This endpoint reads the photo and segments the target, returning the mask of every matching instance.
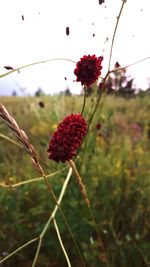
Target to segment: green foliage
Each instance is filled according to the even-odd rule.
[[[150,102],[149,98],[137,98],[126,100],[119,97],[107,96],[102,112],[98,109],[89,133],[77,157],[76,164],[86,186],[93,210],[105,247],[109,261],[109,267],[141,267],[148,266],[150,259],[150,238],[149,234],[150,224],[150,175],[149,160],[150,140],[147,133],[149,128],[150,122],[149,116]],[[39,181],[14,188],[0,188],[0,259],[22,244],[39,235],[55,205],[43,181]],[[49,140],[59,121],[66,115],[73,112],[80,112],[83,97],[70,97],[60,96],[46,97],[35,98],[2,98],[2,102],[17,121],[19,125],[27,134],[31,142],[39,153],[41,163],[47,175],[65,166],[62,164],[57,164],[47,159],[47,149]],[[103,267],[99,259],[97,236],[87,208],[86,208],[79,189],[73,176],[62,203],[62,207],[86,263],[87,267]],[[22,148],[0,136],[0,145],[1,149],[0,160],[0,183],[13,184],[39,176],[32,166],[29,157]],[[44,267],[65,267],[66,263],[60,247],[54,227],[52,224],[44,240],[40,253],[37,266]],[[24,267],[31,266],[38,243],[33,243],[15,255],[3,264],[4,267]],[[78,267],[82,266],[74,244],[59,212],[56,217],[64,244],[73,265]],[[49,179],[58,197],[68,170],[66,170]],[[12,140],[17,141],[1,119],[0,124],[0,133]],[[91,113],[95,98],[88,97],[85,112],[86,118]],[[44,102],[44,109],[38,105],[39,99]],[[97,123],[101,123],[101,129],[96,128]]]

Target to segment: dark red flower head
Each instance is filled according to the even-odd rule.
[[[86,134],[87,129],[87,125],[84,118],[79,114],[73,114],[69,115],[60,123],[59,124],[50,141],[48,150],[49,154],[49,158],[57,162],[61,161],[63,163],[67,160],[69,160],[73,158],[76,154],[77,149],[79,148]]]
[[[100,123],[97,123],[96,128],[98,130],[100,130],[102,126]]]
[[[96,82],[96,81],[99,77],[101,73],[101,69],[102,69],[101,63],[103,59],[103,57],[97,57],[94,55],[84,55],[81,59],[80,57],[80,61],[77,62],[76,67],[74,71],[74,73],[77,77],[76,82],[80,81],[82,85],[90,86],[91,85]]]

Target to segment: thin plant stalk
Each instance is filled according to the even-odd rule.
[[[78,184],[80,189],[80,191],[82,195],[87,206],[90,207],[90,203],[85,187],[79,174],[76,167],[74,162],[72,161],[74,160],[68,160],[70,167],[72,168],[76,178]]]
[[[70,160],[68,161],[71,168],[72,168],[76,178],[77,182],[79,186],[80,191],[86,204],[88,208],[93,222],[95,226],[95,229],[97,233],[99,243],[101,251],[100,257],[101,261],[105,263],[106,265],[107,263],[107,259],[105,250],[103,242],[100,236],[100,233],[93,213],[92,210],[89,198],[88,197],[85,187],[82,181],[82,179],[76,167],[74,162],[72,161],[74,160]]]
[[[60,205],[61,203],[66,190],[70,179],[72,174],[72,168],[70,168],[67,176],[64,183],[56,205],[52,213],[43,230],[40,235],[39,240],[38,246],[36,252],[32,266],[33,267],[35,266],[37,261],[40,250],[42,243],[43,238],[51,222],[55,217],[58,210],[58,208],[61,212],[62,214],[62,208],[61,210]],[[71,230],[68,224],[69,223],[66,223],[67,227],[73,240],[76,248],[78,252],[79,256],[83,266],[86,267],[86,266],[83,259],[77,244],[75,240]],[[67,222],[64,214],[63,215],[64,220],[65,218],[65,222]]]
[[[65,192],[69,181],[71,176],[72,172],[71,168],[70,168],[67,176],[63,185],[60,195],[58,199],[57,204],[54,209],[50,217],[49,218],[49,219],[45,225],[45,226],[39,237],[39,241],[35,256],[33,261],[32,266],[33,267],[35,266],[39,255],[40,249],[42,244],[43,238],[46,232],[47,231],[50,224],[53,219],[53,217],[54,219],[59,208]]]
[[[6,188],[10,188],[9,189],[24,185],[30,183],[36,182],[43,181],[44,177],[43,179],[43,175],[42,177],[38,177],[36,178],[30,179],[20,182],[14,184],[10,184],[10,185],[0,183],[0,187]],[[54,176],[62,172],[68,168],[65,168],[67,167],[63,168],[55,172],[45,176],[47,177],[45,178],[49,178]]]
[[[0,264],[4,262],[14,255],[21,250],[31,244],[35,242],[39,239],[39,237],[35,237],[37,238],[34,238],[31,240],[27,242],[18,248],[7,256],[1,260],[0,259]]]
[[[59,228],[58,228],[56,220],[53,218],[54,227],[55,227],[58,239],[61,247],[64,255],[66,259],[68,267],[71,267],[71,264],[68,256],[64,246],[60,235]]]
[[[74,63],[76,63],[76,62],[70,59],[64,58],[55,58],[53,59],[49,59],[36,62],[24,65],[17,68],[15,68],[11,70],[0,75],[0,78],[4,77],[13,73],[21,70],[22,69],[34,66],[35,65],[37,65],[53,61],[66,61]]]
[[[12,143],[13,144],[14,144],[19,147],[22,148],[23,148],[23,146],[11,138],[10,138],[5,135],[1,133],[0,132],[0,137],[1,137],[6,140]]]
[[[9,137],[4,135],[1,133],[0,132],[0,137],[1,137],[6,140],[15,145],[23,149],[24,149],[24,146],[21,144],[17,142],[11,138],[9,138]],[[43,160],[39,157],[40,162],[42,162],[45,166],[49,167],[49,165],[45,162],[47,161]]]
[[[34,167],[36,168],[40,175],[44,177],[44,180],[48,190],[51,194],[57,206],[57,199],[54,193],[51,185],[48,180],[42,167],[40,164],[38,156],[36,151],[32,144],[29,141],[28,137],[25,132],[21,129],[16,121],[9,113],[5,107],[1,104],[0,105],[0,116],[6,124],[12,131],[15,135],[19,141],[23,146],[23,147],[28,154],[29,154],[32,161]]]
[[[146,57],[134,62],[123,67],[120,67],[116,69],[111,70],[110,73],[115,73],[113,72],[119,71],[125,69],[126,69],[140,63],[149,59],[150,59],[150,56],[149,56],[147,57]]]
[[[103,92],[105,88],[106,83],[109,76],[110,72],[107,72],[107,73],[103,81],[103,83],[102,87],[101,92],[97,99],[96,104],[92,113],[88,121],[88,127],[87,131],[89,131],[91,124],[97,109],[100,103]]]
[[[118,17],[117,15],[117,20],[113,34],[111,46],[110,51],[109,61],[108,66],[108,73],[110,70],[110,68],[112,55],[114,43],[117,30],[119,22],[123,9],[125,2],[124,0],[123,3],[122,3],[120,11]]]
[[[110,70],[111,59],[112,57],[113,47],[114,43],[117,30],[119,22],[122,12],[125,2],[123,1],[122,5],[121,6],[119,14],[117,18],[117,20],[114,31],[111,45],[110,52],[108,67],[108,71],[104,79],[102,89],[101,88],[102,92],[99,96],[97,100],[96,104],[91,116],[90,115],[88,126],[88,131],[89,129],[91,124],[96,111],[99,105],[103,91],[104,90],[107,79],[109,76],[110,72],[113,72],[111,71]]]
[[[85,85],[83,88],[84,92],[84,96],[82,108],[81,113],[81,117],[83,115],[85,107],[86,99],[87,91],[87,87]]]

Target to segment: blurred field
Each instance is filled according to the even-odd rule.
[[[150,266],[150,137],[150,97],[137,97],[126,100],[120,97],[107,96],[104,103],[103,109],[99,108],[96,114],[90,131],[77,158],[76,164],[87,188],[88,194],[92,204],[92,208],[104,242],[109,262],[109,267],[139,267]],[[49,196],[43,180],[14,188],[0,188],[0,258],[2,258],[22,244],[40,234],[54,206],[53,200]],[[49,96],[45,97],[33,97],[25,98],[13,97],[1,98],[1,102],[15,118],[20,126],[27,134],[31,142],[35,146],[46,174],[50,174],[67,166],[62,164],[57,164],[48,160],[47,149],[49,140],[59,121],[68,114],[80,112],[83,100],[81,96],[72,97],[60,96]],[[63,201],[62,207],[86,263],[87,267],[105,266],[99,262],[96,237],[88,211],[84,204],[73,176]],[[21,148],[11,131],[0,118],[0,183],[12,184],[39,176],[34,168],[27,153]],[[51,226],[44,239],[37,266],[42,267],[63,267],[67,266],[55,233],[55,228]],[[36,249],[37,244],[35,243],[22,250],[7,261],[1,266],[8,267],[27,267],[31,265]],[[78,255],[68,231],[64,225],[61,215],[57,213],[57,219],[64,243],[74,267],[81,267]],[[64,169],[61,173],[54,176],[50,179],[57,197],[67,174],[68,169]],[[84,117],[88,117],[94,105],[95,98],[88,97]],[[44,103],[43,108],[39,102]],[[95,245],[95,253],[92,252]]]

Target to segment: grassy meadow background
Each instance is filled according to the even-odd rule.
[[[103,110],[101,104],[97,111],[90,131],[82,146],[76,159],[76,164],[86,186],[88,194],[92,204],[92,208],[103,240],[109,261],[109,267],[150,267],[150,115],[150,96],[143,97],[137,96],[127,100],[122,97],[112,96],[107,96],[104,100]],[[1,97],[1,102],[15,118],[19,125],[23,129],[38,152],[41,164],[47,175],[63,169],[61,171],[49,179],[58,197],[68,170],[68,166],[64,164],[58,164],[48,159],[47,149],[50,138],[60,120],[70,113],[76,113],[81,111],[83,96],[68,96],[58,95],[56,96],[32,97]],[[52,200],[43,181],[42,180],[12,188],[0,187],[0,260],[22,244],[39,235],[55,205]],[[62,208],[71,228],[87,266],[92,267],[104,266],[99,259],[97,239],[90,217],[73,175],[62,203]],[[0,183],[9,185],[40,176],[34,168],[28,155],[18,143],[10,129],[0,119]],[[54,227],[51,225],[44,239],[37,264],[40,267],[66,267],[66,261],[60,247]],[[31,266],[38,243],[33,243],[16,254],[1,266],[6,267],[26,267]],[[73,267],[78,267],[82,266],[79,259],[77,251],[59,212],[56,216],[65,247],[70,257]],[[84,115],[87,119],[96,101],[94,96],[88,97]],[[38,104],[41,100],[44,104],[43,108]]]

